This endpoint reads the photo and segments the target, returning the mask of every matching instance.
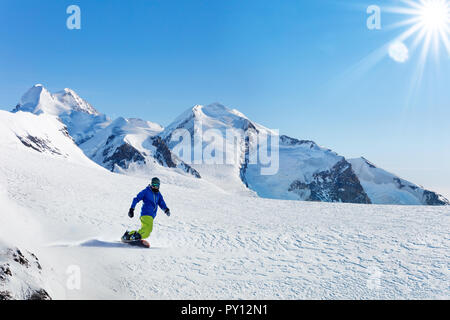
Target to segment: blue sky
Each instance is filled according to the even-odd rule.
[[[442,51],[428,58],[421,81],[412,86],[420,62],[418,51],[411,51],[409,60],[399,64],[385,55],[371,64],[371,54],[397,36],[402,30],[387,27],[405,17],[382,12],[382,30],[368,30],[366,9],[370,4],[399,5],[401,1],[251,0],[192,0],[186,1],[154,0],[56,1],[0,0],[0,108],[11,109],[27,89],[36,83],[42,83],[52,91],[67,87],[72,88],[102,112],[112,116],[139,117],[166,125],[184,110],[193,105],[218,102],[241,111],[255,121],[294,137],[313,140],[347,157],[364,156],[376,164],[407,179],[450,196],[450,89],[450,56]],[[82,30],[66,29],[66,9],[71,3],[81,7]]]

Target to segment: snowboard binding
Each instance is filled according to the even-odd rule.
[[[139,246],[147,248],[151,247],[148,241],[142,239],[140,234],[137,232],[130,233],[129,231],[126,231],[124,235],[122,236],[121,241],[124,243],[131,244],[129,245],[135,246]]]

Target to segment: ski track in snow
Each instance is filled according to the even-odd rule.
[[[27,226],[30,241],[40,259],[50,267],[59,284],[53,287],[54,298],[65,299],[123,298],[129,299],[383,299],[450,298],[450,207],[388,206],[318,203],[262,199],[252,196],[217,191],[206,182],[166,171],[153,172],[162,179],[162,192],[173,215],[169,218],[159,211],[150,240],[151,249],[131,247],[118,241],[125,230],[138,227],[138,218],[128,219],[127,212],[133,197],[148,184],[151,175],[141,178],[115,174],[102,169],[70,163],[64,160],[12,148],[0,154],[0,182],[6,188],[9,198],[33,214],[45,232],[44,237],[32,237],[33,226]],[[76,264],[81,270],[81,290],[66,290],[67,267]]]

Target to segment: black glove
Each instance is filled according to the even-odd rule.
[[[128,214],[129,217],[132,218],[134,217],[134,208],[130,208]]]
[[[165,213],[169,218],[171,214],[170,211],[170,210],[168,207],[165,211]]]

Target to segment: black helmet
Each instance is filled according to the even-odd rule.
[[[159,178],[155,177],[153,179],[152,177],[151,183],[151,187],[158,188],[160,187],[160,182]]]

